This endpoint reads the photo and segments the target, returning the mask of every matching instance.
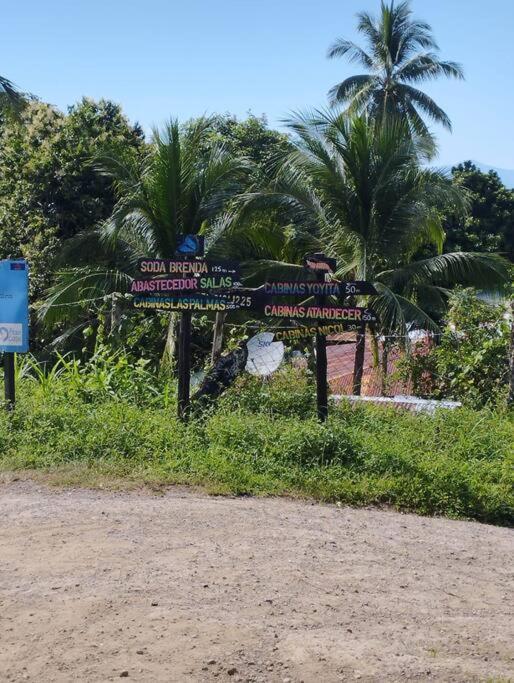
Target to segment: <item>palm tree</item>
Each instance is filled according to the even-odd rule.
[[[94,232],[89,232],[71,241],[71,249],[84,251],[87,245],[99,248],[110,267],[87,267],[61,272],[41,311],[41,316],[48,324],[65,320],[69,322],[83,310],[83,304],[110,296],[115,303],[118,293],[124,290],[136,272],[137,259],[142,257],[169,258],[174,256],[178,234],[204,234],[211,229],[213,235],[212,244],[220,239],[225,226],[231,222],[228,203],[241,189],[250,168],[247,160],[230,155],[221,143],[207,148],[206,141],[210,126],[210,119],[202,118],[182,127],[174,120],[170,121],[162,131],[154,131],[154,141],[142,158],[127,155],[120,148],[97,163],[100,171],[112,179],[118,199],[110,218]],[[170,354],[174,337],[173,314],[170,319],[166,349]],[[213,230],[217,216],[221,218]]]
[[[348,105],[348,111],[353,114],[366,111],[379,119],[388,114],[400,115],[408,119],[411,129],[418,135],[428,135],[428,129],[423,119],[423,115],[451,130],[450,118],[427,94],[415,87],[416,84],[442,76],[464,79],[462,67],[455,62],[439,60],[438,47],[428,23],[412,19],[410,4],[406,1],[395,4],[394,0],[388,5],[382,0],[379,20],[365,12],[359,12],[357,28],[369,45],[367,51],[350,40],[337,39],[328,51],[328,58],[344,57],[365,67],[370,73],[351,76],[333,87],[328,94],[332,105],[343,103]]]
[[[23,97],[13,82],[5,77],[0,75],[0,109],[6,109],[15,110],[23,103]]]
[[[369,302],[379,315],[381,333],[403,335],[412,327],[438,330],[438,321],[444,312],[449,288],[459,284],[478,287],[483,290],[496,291],[508,280],[508,263],[495,254],[442,253],[444,239],[442,216],[444,211],[464,211],[465,199],[441,172],[420,165],[430,151],[425,139],[411,136],[407,123],[397,118],[379,122],[364,116],[350,118],[344,114],[334,115],[319,113],[298,118],[290,123],[296,135],[296,150],[289,155],[278,169],[273,182],[267,190],[247,195],[247,209],[279,206],[294,210],[300,223],[315,225],[329,252],[340,261],[338,276],[369,280],[374,283],[378,294]],[[417,259],[416,254],[428,244],[438,252],[434,257]]]

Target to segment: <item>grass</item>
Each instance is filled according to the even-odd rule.
[[[512,415],[463,409],[430,417],[365,405],[357,407],[344,404],[333,409],[327,425],[318,424],[313,413],[312,388],[306,378],[281,372],[266,386],[250,377],[243,380],[211,410],[184,424],[174,418],[174,406],[158,407],[153,396],[150,402],[128,401],[105,393],[93,394],[73,390],[64,379],[55,381],[51,389],[26,380],[20,381],[19,398],[15,412],[0,411],[0,468],[3,472],[36,471],[51,481],[65,484],[126,487],[145,483],[156,488],[170,484],[200,485],[212,493],[244,495],[294,495],[353,505],[391,505],[398,509],[510,525],[514,520],[514,420]]]

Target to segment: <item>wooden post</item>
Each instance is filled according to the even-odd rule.
[[[361,396],[362,381],[365,353],[365,334],[366,328],[364,324],[357,336],[357,341],[355,353],[353,380],[353,386],[352,391],[353,395]]]
[[[5,400],[7,409],[10,410],[14,409],[15,403],[15,354],[10,352],[4,352],[4,382]]]
[[[316,373],[317,395],[317,408],[318,418],[321,422],[325,422],[328,417],[328,389],[327,366],[326,336],[318,333],[316,335]],[[325,273],[318,271],[316,274],[318,282],[325,282]],[[317,295],[317,305],[322,306],[325,302],[325,295]]]
[[[509,362],[510,375],[509,382],[509,390],[507,402],[509,406],[514,406],[514,299],[511,303],[511,313],[512,317],[511,324],[510,355]]]
[[[191,319],[192,315],[190,311],[182,311],[181,317],[179,337],[178,370],[178,417],[183,420],[187,419],[190,400],[190,376],[191,354]]]
[[[223,343],[223,329],[227,313],[218,311],[216,314],[213,329],[213,340],[211,352],[211,362],[213,366],[220,356],[222,351]]]

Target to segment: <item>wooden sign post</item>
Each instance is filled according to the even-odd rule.
[[[7,410],[13,410],[15,403],[15,354],[7,351],[4,355],[4,379],[5,399]]]
[[[321,422],[325,422],[328,417],[328,376],[327,371],[328,365],[327,363],[326,336],[317,331],[316,336],[316,374],[317,396],[317,408],[318,418]],[[325,295],[321,294],[316,297],[318,306],[323,307],[325,300]],[[325,273],[321,271],[316,272],[318,282],[325,282]]]
[[[191,358],[191,327],[192,315],[191,311],[182,311],[179,332],[178,359],[178,417],[183,420],[187,419],[190,401],[190,380]]]
[[[325,422],[328,417],[328,372],[326,335],[321,334],[319,329],[316,334],[316,376],[317,398],[317,410],[318,418],[321,422]],[[336,260],[326,257],[324,254],[319,253],[311,255],[305,255],[304,262],[305,267],[315,272],[317,281],[320,285],[325,282],[325,274],[333,272],[336,268]],[[325,308],[326,296],[324,293],[316,294],[316,305],[321,309]]]

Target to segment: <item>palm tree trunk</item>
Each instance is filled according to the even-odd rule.
[[[226,316],[226,312],[217,312],[213,329],[213,339],[211,355],[211,362],[213,366],[218,359],[221,354],[223,345],[223,327],[225,322]]]
[[[509,359],[510,375],[509,384],[508,405],[513,407],[514,403],[514,299],[511,303],[511,312],[512,316],[511,325],[510,357]]]
[[[177,344],[178,328],[178,313],[171,313],[169,320],[166,341],[164,350],[161,362],[161,366],[170,370],[173,370],[175,366],[175,361]]]
[[[352,391],[353,395],[361,396],[361,394],[365,352],[365,327],[363,327],[362,331],[358,333],[355,354],[353,377],[353,387]]]
[[[382,347],[381,368],[381,396],[386,396],[387,383],[388,369],[388,365],[389,345],[387,339],[384,339]]]

